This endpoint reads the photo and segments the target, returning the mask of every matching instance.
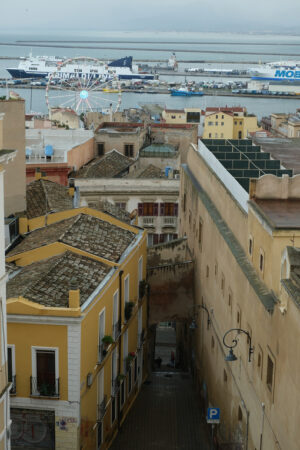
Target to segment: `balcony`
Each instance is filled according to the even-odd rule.
[[[52,381],[41,380],[38,378],[34,377],[30,377],[30,395],[34,397],[46,397],[59,398],[59,378],[55,379]]]
[[[178,227],[177,226],[177,217],[175,216],[165,216],[161,219],[163,219],[162,224],[163,227],[174,228]]]
[[[98,345],[98,364],[100,364],[104,359],[107,353],[107,350],[105,349],[105,345],[102,343]]]
[[[97,421],[99,422],[102,421],[106,413],[107,407],[106,409],[107,401],[107,397],[108,396],[104,395],[103,399],[99,405],[98,403],[98,417]]]
[[[146,228],[155,228],[156,226],[156,219],[158,219],[154,216],[145,216],[141,217],[141,226],[145,227]]]
[[[10,393],[12,395],[16,395],[16,375],[13,375],[11,378],[11,380],[8,380],[11,382],[11,386]]]

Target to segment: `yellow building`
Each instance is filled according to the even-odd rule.
[[[16,446],[53,446],[57,449],[106,449],[136,396],[146,373],[146,353],[144,347],[147,313],[145,281],[146,271],[146,232],[102,212],[86,208],[60,212],[30,221],[31,232],[25,235],[21,243],[8,254],[7,261],[11,270],[7,288],[8,342],[11,353],[11,370],[16,381],[14,395],[11,399],[11,413],[14,427],[13,442]],[[21,224],[23,231],[27,224],[25,218]]]
[[[199,141],[198,147],[191,147],[181,175],[181,234],[186,236],[189,247],[193,253],[195,268],[195,308],[200,313],[194,318],[197,326],[188,340],[183,326],[180,335],[186,344],[187,354],[193,354],[192,366],[204,410],[209,406],[218,406],[221,411],[221,423],[214,428],[215,436],[221,448],[233,448],[274,450],[279,449],[298,450],[300,439],[298,413],[300,399],[299,380],[299,348],[296,344],[300,338],[299,280],[300,214],[300,176],[283,169],[280,160],[274,160],[248,139],[237,144],[225,142]],[[234,351],[230,354],[224,342]]]
[[[254,132],[260,129],[257,123],[257,117],[254,115],[247,115],[246,108],[236,107],[229,108],[229,107],[220,108],[208,107],[205,112],[203,138],[208,139],[242,139],[247,138],[250,132]]]
[[[162,112],[162,118],[165,123],[170,124],[181,124],[196,123],[200,123],[201,117],[201,108],[185,108],[183,109],[164,109]]]
[[[9,363],[8,361],[10,356],[7,350],[7,339],[6,316],[6,285],[5,262],[5,238],[4,215],[4,165],[10,160],[15,158],[17,152],[13,150],[4,150],[0,149],[0,305],[1,309],[0,316],[0,450],[6,450],[11,448],[10,441],[10,429],[11,425],[10,418],[10,402],[9,393],[11,389],[13,392],[13,381],[11,372],[9,370]]]

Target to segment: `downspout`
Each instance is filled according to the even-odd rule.
[[[118,333],[119,331],[118,340],[118,375],[122,374],[121,373],[121,338],[122,316],[122,285],[122,278],[124,271],[120,269],[119,276],[119,300],[118,329],[119,327]],[[121,392],[119,388],[117,398],[118,425],[118,430],[120,430],[121,413],[120,402],[120,394]]]

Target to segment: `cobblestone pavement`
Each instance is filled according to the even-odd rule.
[[[193,388],[191,376],[187,373],[163,372],[154,372],[149,379],[150,383],[144,384],[140,393],[126,419],[110,450],[209,450],[208,438],[206,432],[205,425],[203,424]]]

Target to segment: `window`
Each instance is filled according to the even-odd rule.
[[[186,209],[186,195],[184,192],[183,203],[183,210],[185,213]]]
[[[240,121],[239,124],[242,125],[242,121]]]
[[[8,381],[13,384],[12,385],[10,392],[10,394],[16,394],[16,380],[15,361],[15,346],[13,345],[8,345],[7,348],[7,361],[8,377]]]
[[[187,120],[186,118],[187,123],[199,123],[200,121],[200,112],[187,112]]]
[[[214,123],[211,121],[209,121],[208,124],[208,126],[213,126]]]
[[[102,141],[102,143],[98,143],[97,146],[97,148],[98,156],[103,156],[105,152],[105,145]]]
[[[263,370],[263,352],[260,346],[258,347],[257,360],[257,368],[259,376],[262,380]]]
[[[148,233],[147,236],[147,244],[149,247],[154,245],[158,244],[159,240],[159,234],[152,233]]]
[[[216,115],[215,118],[218,119],[218,115]]]
[[[234,125],[237,125],[237,121],[234,121]]]
[[[222,115],[221,118],[224,119],[224,115]]]
[[[124,147],[124,152],[125,156],[129,157],[133,157],[134,155],[134,145],[132,144],[125,144]]]
[[[178,216],[178,204],[176,203],[161,203],[160,206],[160,216]]]
[[[176,116],[175,115],[171,115],[172,120],[173,119],[176,119]]]
[[[268,354],[267,361],[267,372],[266,383],[269,390],[271,392],[273,391],[274,381],[274,363],[271,357]]]
[[[211,338],[211,349],[213,350],[215,346],[215,343],[213,335]]]
[[[103,345],[102,340],[105,335],[105,308],[100,312],[99,317],[98,327],[99,327],[98,333],[99,345],[98,343],[99,359],[98,357],[99,362],[101,362],[106,354],[106,350],[105,350]]]
[[[129,293],[130,281],[129,283],[130,279],[130,275],[128,274],[124,280],[124,299],[125,305],[128,301],[129,303]]]
[[[228,305],[231,309],[232,303],[232,293],[231,289],[229,289],[228,296]]]
[[[206,269],[206,276],[208,279],[209,275],[209,267],[207,264]]]
[[[218,122],[215,122],[215,125],[218,126]]]
[[[259,264],[259,268],[262,273],[264,270],[264,253],[260,248]]]
[[[224,138],[224,133],[221,133],[221,138]]]
[[[215,138],[218,138],[218,133],[215,133]]]
[[[116,206],[121,209],[124,210],[126,210],[126,202],[115,202],[115,206]]]
[[[217,262],[215,262],[214,271],[216,278],[218,274],[218,266]]]
[[[32,366],[31,389],[31,396],[48,397],[59,397],[59,385],[58,362],[58,348],[42,348],[32,347]]]
[[[225,284],[225,278],[223,273],[222,272],[221,283],[221,290],[224,296]]]
[[[239,327],[241,327],[241,310],[239,306],[237,304],[236,319],[237,327],[241,328]]]
[[[238,412],[238,421],[242,421],[243,420],[243,416],[241,407],[239,405]]]
[[[249,255],[253,256],[252,255],[253,251],[253,238],[251,237],[249,237],[249,244],[248,249]]]
[[[221,122],[221,126],[224,126],[224,122]]]
[[[239,131],[238,134],[238,139],[242,139],[242,131]]]
[[[144,203],[138,203],[138,215],[141,216],[158,216],[158,203],[148,202]]]
[[[209,133],[209,138],[212,138],[212,133]]]
[[[201,219],[199,219],[198,232],[198,241],[200,248],[202,247],[203,229],[203,223]]]
[[[119,332],[119,325],[118,321],[119,317],[118,318],[119,310],[118,312],[119,306],[119,292],[118,290],[114,293],[113,298],[113,339],[116,340],[117,340]]]

